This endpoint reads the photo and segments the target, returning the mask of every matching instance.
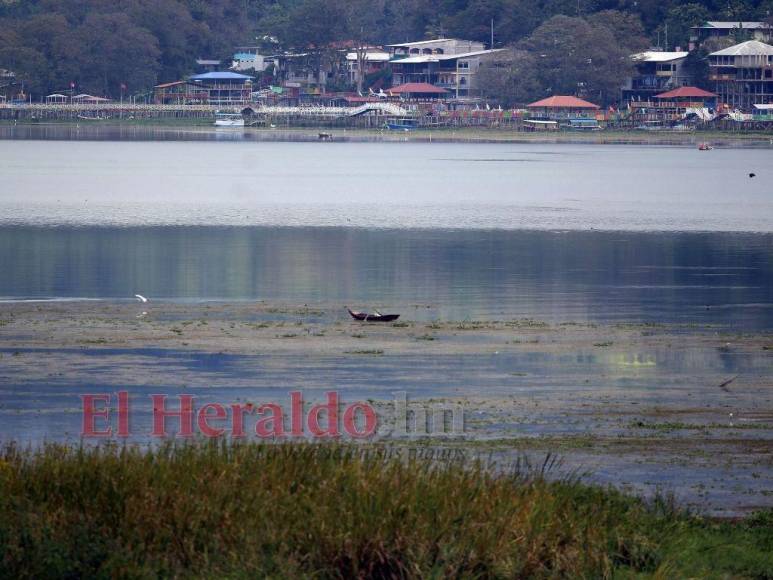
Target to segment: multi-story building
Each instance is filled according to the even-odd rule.
[[[260,53],[260,47],[244,46],[246,47],[237,47],[237,52],[234,53],[230,69],[241,72],[254,71],[260,72],[265,71],[269,61],[268,57]]]
[[[390,54],[378,48],[369,48],[365,51],[364,68],[364,75],[373,74],[383,69],[387,64],[391,58]],[[350,85],[356,85],[359,80],[359,71],[358,56],[357,52],[347,52],[346,57],[346,70],[347,80]]]
[[[477,73],[482,61],[501,51],[502,49],[486,50],[482,42],[455,39],[439,39],[435,40],[389,45],[391,55],[392,81],[394,86],[409,83],[427,83],[445,89],[451,97],[459,99],[474,98],[478,96]]]
[[[750,40],[710,54],[709,59],[710,70],[709,77],[715,91],[719,96],[720,102],[734,109],[751,111],[755,104],[773,103],[773,46],[756,40]]]
[[[655,95],[662,92],[690,84],[691,80],[684,65],[688,52],[676,52],[648,51],[636,54],[631,57],[635,64],[635,74],[628,79],[622,90],[623,101],[649,101]]]
[[[751,21],[709,21],[699,26],[691,27],[690,42],[689,49],[693,50],[699,47],[704,41],[714,38],[726,38],[730,37],[740,40],[757,40],[763,42],[770,42],[773,38],[773,26],[765,22]]]
[[[159,104],[196,104],[227,105],[242,105],[250,102],[250,96],[252,88],[252,77],[228,71],[215,71],[192,76],[187,80],[173,82],[156,85],[154,89],[154,103]]]
[[[394,60],[411,56],[428,55],[445,55],[458,54],[482,51],[486,48],[483,43],[475,41],[443,38],[439,39],[387,45],[387,48]]]

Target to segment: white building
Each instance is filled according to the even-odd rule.
[[[393,60],[410,56],[429,55],[449,55],[485,51],[485,45],[481,42],[455,39],[444,39],[439,39],[387,45]]]
[[[756,40],[750,40],[710,54],[709,59],[710,72],[708,77],[713,84],[713,89],[719,96],[721,102],[735,109],[751,111],[755,104],[773,103],[773,46]]]
[[[265,71],[268,64],[267,57],[258,53],[257,47],[243,47],[233,55],[232,63],[230,69],[236,71],[244,72],[253,70],[259,72]]]
[[[499,49],[487,50],[482,42],[444,38],[440,39],[387,45],[391,56],[390,64],[392,69],[392,86],[410,83],[427,83],[447,90],[453,97],[459,99],[479,97],[477,74],[482,61],[503,50]]]
[[[390,54],[382,50],[370,49],[365,53],[365,74],[370,74],[379,70],[383,69],[390,59]],[[346,57],[347,79],[351,85],[356,85],[359,80],[359,74],[358,57],[356,52],[347,52]]]
[[[623,101],[648,101],[656,94],[691,84],[691,80],[684,66],[688,53],[683,51],[647,51],[630,56],[635,65],[635,73],[626,82],[622,90]]]
[[[691,28],[690,42],[689,49],[693,50],[700,46],[704,41],[713,38],[726,38],[731,37],[736,38],[743,37],[750,40],[756,40],[764,42],[770,42],[773,38],[773,26],[765,22],[753,21],[708,21],[702,25]]]

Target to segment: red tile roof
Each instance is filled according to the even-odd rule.
[[[665,99],[674,98],[702,98],[707,97],[712,98],[718,96],[715,94],[696,87],[681,87],[676,89],[655,95],[655,98]]]
[[[527,105],[527,108],[551,108],[590,109],[599,109],[599,106],[579,98],[572,96],[553,96]]]
[[[442,88],[426,83],[407,83],[388,89],[387,93],[399,94],[403,93],[422,94],[445,94],[449,92]]]

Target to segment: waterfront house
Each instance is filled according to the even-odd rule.
[[[391,56],[392,81],[394,85],[410,83],[427,83],[445,89],[456,99],[474,99],[480,95],[477,80],[477,73],[483,61],[502,51],[502,49],[486,50],[483,43],[456,39],[440,39],[436,40],[392,45],[388,46]]]
[[[662,93],[654,96],[657,103],[657,109],[662,118],[666,118],[675,121],[709,121],[714,118],[717,105],[717,95],[697,87],[687,86]]]
[[[186,80],[177,81],[159,84],[154,87],[154,103],[159,104],[201,104],[224,105],[241,105],[250,102],[250,96],[252,88],[252,77],[229,71],[214,71],[195,75]]]
[[[635,65],[635,73],[628,78],[622,90],[622,101],[626,102],[635,100],[642,101],[648,101],[658,93],[690,84],[691,80],[684,66],[688,53],[683,51],[648,51],[632,55],[631,59]]]
[[[655,95],[654,98],[662,102],[673,102],[685,107],[706,107],[715,108],[717,95],[699,88],[691,86],[685,86]]]
[[[671,126],[711,120],[716,116],[717,95],[693,86],[685,86],[654,95],[646,100],[632,100],[628,102],[624,117],[634,126],[641,128],[667,127]]]
[[[435,100],[445,98],[449,95],[449,91],[440,87],[434,86],[428,83],[415,83],[411,82],[387,89],[386,94],[393,97],[400,97],[401,99],[416,100]]]
[[[755,104],[773,103],[773,46],[756,40],[750,40],[710,54],[709,59],[709,78],[721,102],[730,108],[750,112]]]
[[[704,42],[709,39],[731,38],[738,41],[745,40],[756,40],[764,42],[770,42],[773,38],[773,26],[765,22],[753,21],[708,21],[701,25],[691,27],[689,50],[695,50]]]
[[[58,93],[53,93],[55,94],[46,95],[44,99],[45,99],[45,104],[55,105],[56,104],[64,104],[68,102],[69,98],[67,95],[62,94]]]
[[[77,94],[71,98],[71,102],[75,104],[90,104],[88,105],[103,104],[111,101],[110,99],[102,97],[95,96],[88,94]]]
[[[196,88],[197,92],[204,95],[204,102],[213,105],[241,105],[249,102],[252,85],[252,77],[229,71],[215,71],[192,76],[189,80]]]
[[[596,119],[596,114],[601,107],[585,100],[572,96],[558,96],[553,96],[528,104],[527,109],[530,117],[544,120],[563,121],[571,119]]]
[[[186,81],[175,81],[166,83],[159,84],[154,87],[154,104],[173,104],[177,105],[194,103],[196,97],[191,93],[189,85]]]

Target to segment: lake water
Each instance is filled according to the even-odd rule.
[[[397,142],[311,142],[231,139],[233,131],[195,131],[174,133],[182,141],[88,140],[95,134],[84,130],[73,135],[75,141],[0,140],[0,166],[3,178],[0,199],[0,224],[135,226],[160,225],[240,225],[386,228],[665,231],[716,231],[773,232],[773,148],[716,149],[705,153],[694,147],[557,144],[494,144]],[[226,141],[206,140],[222,134]],[[51,128],[54,136],[65,129]]]
[[[3,299],[128,298],[136,292],[167,300],[268,300],[341,302],[364,307],[400,308],[428,305],[415,316],[466,319],[528,316],[555,321],[610,320],[717,323],[743,329],[773,329],[773,149],[740,148],[698,152],[694,147],[557,144],[488,144],[392,142],[332,142],[277,141],[250,133],[201,130],[172,132],[171,140],[137,141],[158,135],[151,129],[122,133],[55,127],[4,133],[21,139],[0,140],[0,295]]]
[[[162,300],[268,300],[301,304],[320,302],[371,308],[410,310],[412,319],[506,319],[529,317],[555,322],[578,321],[632,321],[721,324],[740,329],[773,329],[773,235],[730,233],[573,232],[473,230],[374,230],[338,228],[214,227],[59,227],[8,226],[0,228],[0,298],[9,299],[87,298],[127,299],[138,293]]]
[[[328,388],[340,389],[347,400],[389,400],[395,391],[408,391],[410,398],[471,397],[469,414],[484,437],[629,434],[638,412],[656,421],[769,422],[771,359],[764,334],[773,330],[773,149],[764,147],[721,148],[701,153],[693,146],[427,143],[388,137],[337,134],[334,142],[316,143],[316,134],[129,127],[3,127],[0,137],[0,441],[78,440],[82,392],[131,391],[140,425],[150,416],[148,393],[195,393],[200,401],[282,400],[292,388],[307,391],[311,400]],[[568,451],[568,466],[592,470],[596,480],[646,492],[671,491],[687,505],[719,513],[738,513],[771,504],[770,428],[712,434],[696,431],[653,442],[651,451]],[[468,337],[453,330],[428,343],[418,335],[436,328],[420,320],[507,320],[531,318],[555,324],[544,336]],[[378,327],[414,343],[404,352],[349,319],[342,306],[400,312],[407,327]],[[637,336],[629,346],[612,342],[610,327],[582,326],[593,337],[560,348],[553,343],[577,327],[563,322],[674,323],[666,330],[621,326]],[[229,338],[230,323],[289,325],[247,352],[220,352],[219,338]],[[211,308],[222,317],[210,342],[188,344],[188,310]],[[112,320],[126,335],[80,330]],[[694,456],[672,448],[671,442],[692,441]],[[308,341],[347,346],[311,352]],[[136,292],[151,297],[149,306],[129,304]],[[65,305],[18,304],[27,301],[66,301]],[[453,351],[469,339],[477,351]],[[361,353],[376,347],[383,356],[356,356]],[[716,385],[738,376],[727,392]],[[166,336],[179,321],[181,335]],[[251,301],[266,301],[261,314]],[[742,338],[760,342],[745,348]]]

